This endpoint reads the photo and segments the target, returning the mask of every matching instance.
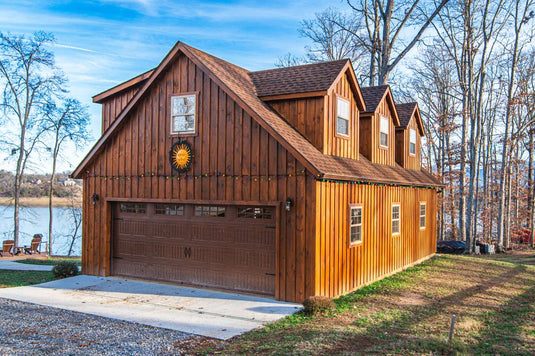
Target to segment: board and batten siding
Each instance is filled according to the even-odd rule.
[[[390,107],[388,104],[388,96],[386,96],[378,105],[375,113],[361,113],[360,134],[360,152],[373,163],[377,163],[386,165],[395,166],[396,163],[395,158],[396,141],[395,143],[395,127]],[[386,116],[389,120],[389,125],[388,148],[380,147],[380,116],[382,115]]]
[[[313,144],[318,150],[323,151],[324,143],[324,119],[325,105],[323,96],[313,97],[289,99],[270,101],[268,103],[275,111],[287,121]]]
[[[402,166],[403,168],[417,170],[421,169],[421,138],[419,129],[414,116],[413,116],[408,124],[407,128],[401,129],[396,129],[396,162]],[[416,148],[415,155],[411,155],[409,150],[410,138],[410,130],[412,129],[416,131]]]
[[[225,204],[250,204],[275,203],[277,207],[277,272],[275,298],[282,300],[301,302],[315,292],[314,270],[315,206],[316,180],[308,175],[298,174],[305,168],[209,77],[188,58],[181,53],[160,76],[129,114],[123,124],[88,166],[84,179],[84,201],[82,267],[85,274],[107,276],[111,271],[111,237],[112,201],[170,202]],[[171,178],[174,174],[169,163],[169,150],[178,137],[170,135],[170,94],[198,91],[197,135],[185,137],[194,150],[193,167],[179,180]],[[283,202],[290,197],[295,203],[289,213],[284,209]],[[278,179],[247,179],[251,176],[285,176]],[[98,194],[100,198],[96,204],[91,203],[92,194]],[[225,173],[218,177],[215,172]],[[205,174],[212,176],[198,177]]]
[[[102,102],[102,132],[105,132],[107,129],[115,120],[124,108],[133,97],[137,93],[140,88],[140,84],[113,95]]]
[[[436,213],[437,191],[433,189],[423,189],[329,182],[318,182],[316,189],[316,294],[331,297],[336,297],[383,278],[432,256],[436,250]],[[362,204],[363,210],[362,243],[350,245],[349,226],[349,204]],[[399,203],[401,208],[401,234],[393,236],[391,232],[391,207],[393,203]],[[426,203],[426,229],[419,229],[419,210],[421,201]]]

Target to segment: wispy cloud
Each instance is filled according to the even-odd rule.
[[[85,48],[78,47],[74,46],[66,45],[56,43],[51,46],[57,47],[71,49],[80,51],[84,52],[97,53],[99,52],[92,50]]]

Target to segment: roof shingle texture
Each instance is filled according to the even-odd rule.
[[[232,91],[243,100],[248,107],[253,111],[284,140],[290,144],[300,155],[326,177],[334,179],[357,180],[376,182],[392,183],[408,185],[440,186],[440,182],[425,170],[411,170],[405,169],[398,165],[390,166],[372,163],[362,155],[356,160],[323,154],[285,120],[275,112],[255,94],[255,85],[249,71],[192,47],[186,46],[192,54],[196,57],[211,71]]]
[[[400,127],[407,127],[411,119],[417,104],[416,102],[409,102],[411,103],[396,104],[396,110],[398,114],[400,121]]]
[[[266,70],[248,73],[251,78],[257,91],[257,95],[261,97],[288,94],[302,93],[328,90],[348,61],[347,59],[320,63]]]
[[[383,98],[388,88],[388,85],[382,85],[378,86],[366,87],[361,87],[362,95],[366,105],[366,113],[370,113],[375,112],[379,104]]]

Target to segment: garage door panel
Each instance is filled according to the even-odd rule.
[[[226,206],[225,216],[196,216],[190,213],[187,217],[186,211],[194,212],[195,207],[185,205],[180,215],[154,214],[154,211],[166,211],[147,203],[143,213],[129,214],[122,213],[116,206],[114,213],[112,252],[112,274],[133,277],[260,293],[273,295],[275,288],[275,230],[274,213],[269,214],[269,219],[258,219],[236,218],[236,207]]]

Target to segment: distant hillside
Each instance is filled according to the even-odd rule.
[[[47,196],[50,182],[50,175],[29,174],[24,176],[21,191],[21,197],[30,198],[38,198]],[[56,175],[54,182],[54,196],[60,198],[70,198],[75,197],[77,198],[82,196],[82,181],[70,179],[67,172]],[[0,170],[0,197],[10,198],[14,196],[13,192],[14,176],[11,172]]]

